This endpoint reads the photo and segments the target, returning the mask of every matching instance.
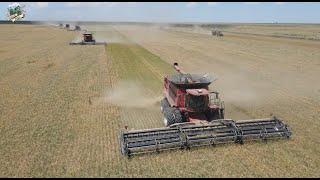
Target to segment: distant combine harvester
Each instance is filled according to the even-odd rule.
[[[68,29],[68,31],[81,31],[81,30],[80,26],[76,25],[74,29]]]
[[[69,45],[107,45],[107,43],[105,42],[96,42],[96,41],[93,36],[92,33],[86,32],[87,33],[83,33],[83,40],[80,42],[70,42]]]
[[[211,30],[211,35],[216,36],[223,36],[223,35],[222,31],[218,30]]]

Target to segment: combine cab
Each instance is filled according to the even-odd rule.
[[[122,155],[131,156],[129,155],[151,152],[157,152],[174,149],[187,149],[191,147],[222,144],[225,143],[241,143],[252,140],[265,140],[279,138],[290,138],[291,132],[285,123],[280,119],[274,116],[270,118],[259,119],[241,120],[224,119],[224,103],[220,99],[218,91],[210,92],[208,86],[216,79],[207,75],[188,74],[179,68],[178,64],[174,62],[174,67],[180,74],[164,77],[164,86],[163,90],[164,98],[161,102],[161,110],[163,114],[164,128],[160,128],[128,131],[127,128],[120,130],[120,147]]]
[[[71,45],[107,45],[107,43],[105,42],[96,42],[94,38],[93,37],[92,33],[84,33],[83,36],[83,40],[80,42],[73,43],[75,42],[69,43]]]
[[[211,30],[211,35],[216,36],[223,36],[222,32],[219,30]]]
[[[69,23],[68,25],[67,23],[65,26],[65,29],[69,29],[70,27]]]
[[[64,28],[63,27],[63,24],[59,24],[60,29]]]

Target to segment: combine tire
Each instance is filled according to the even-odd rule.
[[[161,100],[160,104],[160,108],[162,113],[164,112],[164,109],[169,108],[167,107],[171,107],[170,106],[167,99],[165,98]]]
[[[173,124],[177,123],[181,123],[183,122],[183,118],[181,113],[178,108],[173,108],[167,107],[169,108],[164,109],[164,125],[167,127]]]

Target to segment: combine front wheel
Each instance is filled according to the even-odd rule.
[[[181,123],[183,122],[183,118],[181,113],[178,108],[173,108],[169,107],[164,109],[164,123],[166,127],[167,127],[173,124],[177,123]]]

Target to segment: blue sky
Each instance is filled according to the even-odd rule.
[[[320,2],[260,2],[256,3],[252,2],[245,3],[245,2],[187,2],[125,2],[75,2],[17,2],[17,3],[26,5],[26,20],[57,21],[77,21],[81,20],[86,21],[121,21],[144,22],[238,22],[261,23],[270,23],[276,21],[280,23],[320,23]],[[2,16],[0,14],[0,19],[4,21],[6,14],[8,5],[15,2],[0,2],[0,9]]]

